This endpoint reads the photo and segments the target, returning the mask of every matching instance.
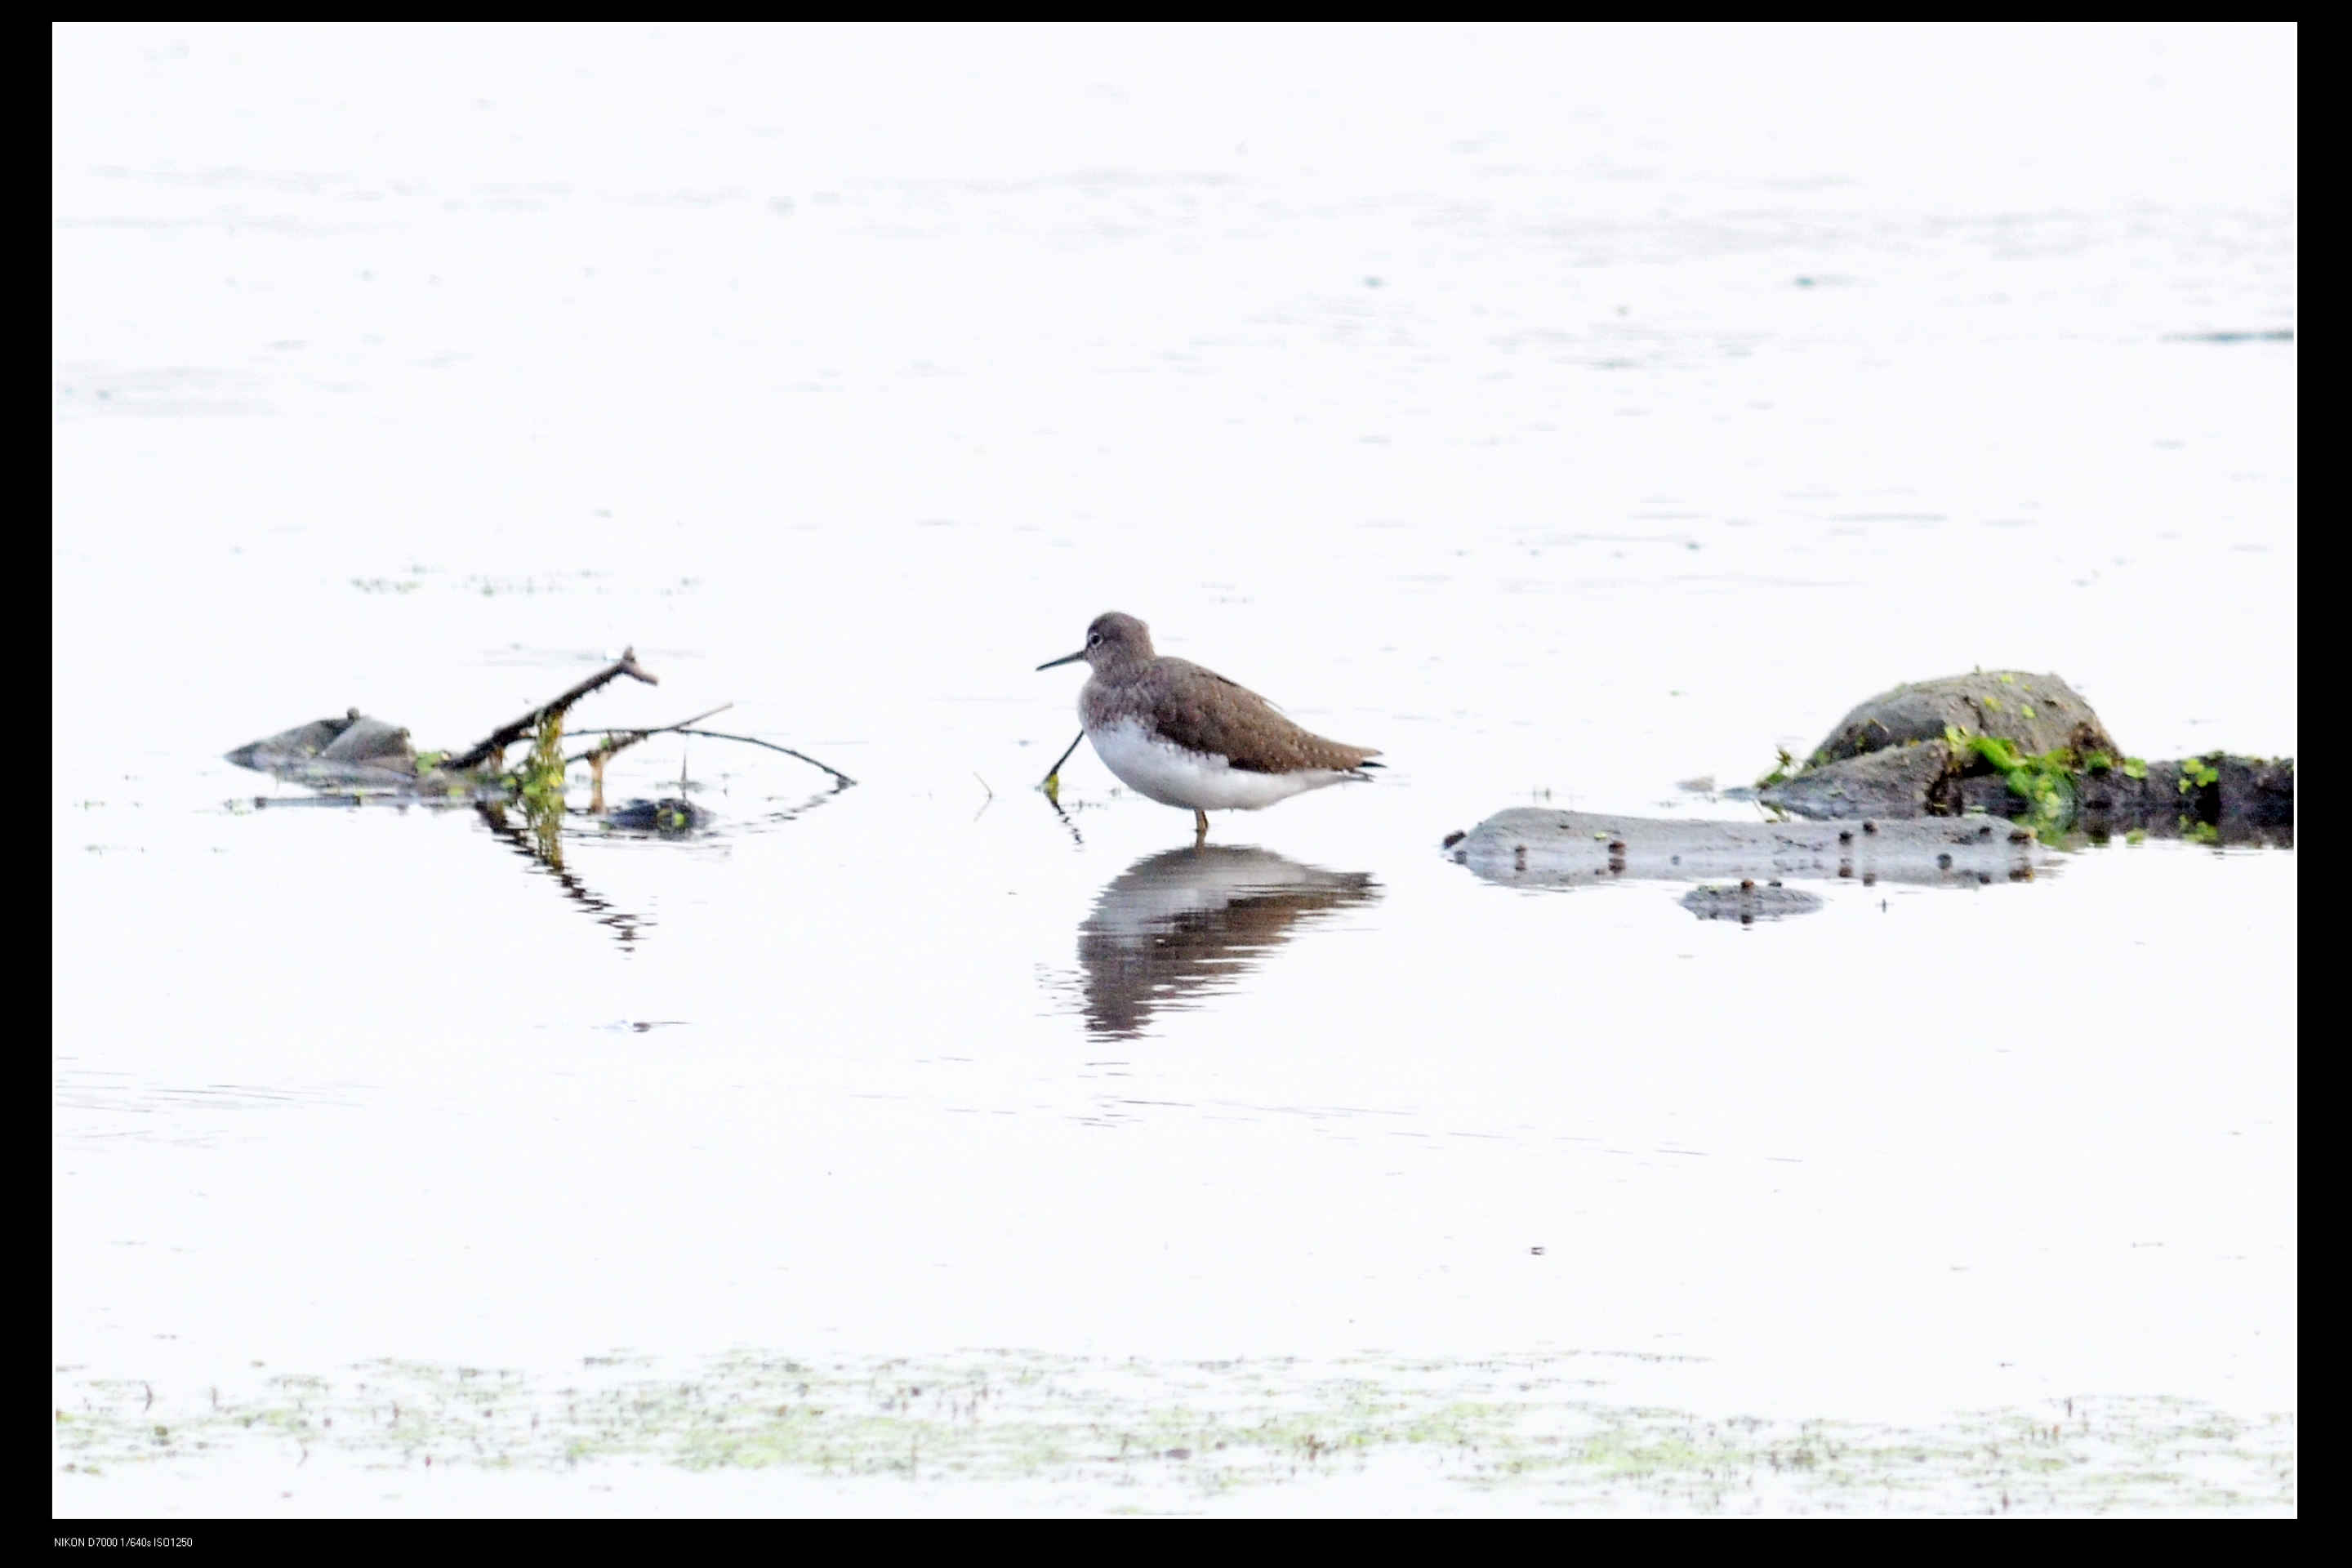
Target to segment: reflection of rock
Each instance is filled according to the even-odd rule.
[[[1748,879],[1737,886],[1703,885],[1693,889],[1680,900],[1681,906],[1704,921],[1734,920],[1744,925],[1812,912],[1824,906],[1819,895],[1786,888],[1777,880],[1760,884]]]
[[[1265,850],[1245,847],[1209,845],[1169,850],[1142,859],[1106,886],[1078,932],[1088,1030],[1100,1037],[1130,1037],[1140,1035],[1156,1007],[1182,1005],[1182,996],[1238,976],[1262,953],[1288,939],[1295,924],[1379,897],[1369,873],[1335,873],[1303,865]]]

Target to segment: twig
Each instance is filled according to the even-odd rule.
[[[566,760],[567,766],[601,756],[607,759],[632,745],[657,734],[677,731],[731,708],[734,704],[730,702],[675,723],[642,729],[602,728],[567,730],[567,735],[623,737],[617,740],[610,740]]]
[[[604,787],[605,767],[613,756],[654,734],[674,731],[732,707],[730,702],[673,724],[642,730],[605,729],[583,730],[575,733],[603,735],[608,738],[588,751],[565,760],[566,768],[583,760],[589,763],[592,775],[591,813],[601,816],[604,812]],[[681,756],[681,795],[684,792],[684,760]]]
[[[844,786],[855,785],[857,781],[844,773],[792,748],[755,737],[689,728],[673,727],[670,732],[748,743],[774,750],[800,760],[827,773]]]
[[[482,763],[536,730],[548,716],[566,710],[572,703],[624,674],[648,684],[658,684],[658,679],[641,668],[635,662],[633,647],[625,649],[619,660],[547,703],[494,731],[488,738],[455,757],[445,759],[440,766],[448,771],[464,771]]]
[[[1083,729],[1042,780],[1039,787],[1045,793],[1050,802],[1058,805],[1058,774],[1061,767],[1075,752],[1086,736]]]

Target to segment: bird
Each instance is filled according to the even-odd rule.
[[[1040,671],[1083,660],[1092,671],[1077,700],[1084,732],[1108,770],[1129,788],[1156,802],[1194,812],[1196,847],[1206,841],[1209,809],[1260,809],[1301,793],[1344,782],[1370,782],[1379,752],[1316,735],[1292,721],[1265,699],[1223,676],[1184,659],[1155,654],[1148,625],[1130,615],[1108,611],[1091,622],[1082,649],[1036,667]]]

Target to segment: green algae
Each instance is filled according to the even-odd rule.
[[[1423,1478],[1430,1508],[1456,1487],[1516,1508],[1687,1512],[2292,1511],[2296,1505],[2294,1416],[2242,1416],[2189,1400],[2101,1396],[1954,1414],[1923,1426],[1703,1415],[1612,1397],[1632,1363],[1684,1359],[1570,1352],[1465,1362],[1365,1355],[1341,1360],[1117,1361],[995,1349],[908,1359],[802,1356],[741,1350],[675,1372],[627,1354],[585,1359],[575,1374],[555,1376],[383,1360],[330,1377],[277,1377],[231,1392],[95,1379],[72,1385],[54,1414],[53,1450],[63,1470],[89,1475],[193,1458],[298,1467],[318,1450],[387,1473],[451,1465],[490,1472],[654,1467],[689,1472],[776,1470],[929,1484],[1049,1482],[1076,1488],[1080,1508],[1168,1510],[1240,1491],[1361,1472]]]
[[[1807,767],[1822,765],[1825,759],[1823,753],[1817,752],[1808,763],[1801,765],[1786,748],[1777,748],[1777,763],[1774,768],[1756,781],[1755,788],[1769,788],[1785,782]]]
[[[2002,774],[2011,793],[2025,802],[2025,811],[2016,819],[2048,843],[2065,833],[2076,816],[2075,775],[2091,771],[2090,759],[2079,759],[2072,749],[2061,747],[2033,756],[2021,753],[2009,742],[1998,737],[1947,727],[1945,742],[1956,758],[1973,753]],[[2091,757],[2105,762],[2106,753],[2094,752]]]

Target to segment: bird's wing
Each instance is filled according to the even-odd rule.
[[[1163,659],[1151,677],[1155,715],[1161,736],[1191,750],[1226,755],[1239,770],[1267,773],[1290,773],[1307,769],[1352,770],[1379,752],[1312,734],[1291,721],[1262,696],[1216,673],[1181,660]],[[1187,702],[1172,700],[1178,682],[1171,666],[1213,682],[1212,700]]]

